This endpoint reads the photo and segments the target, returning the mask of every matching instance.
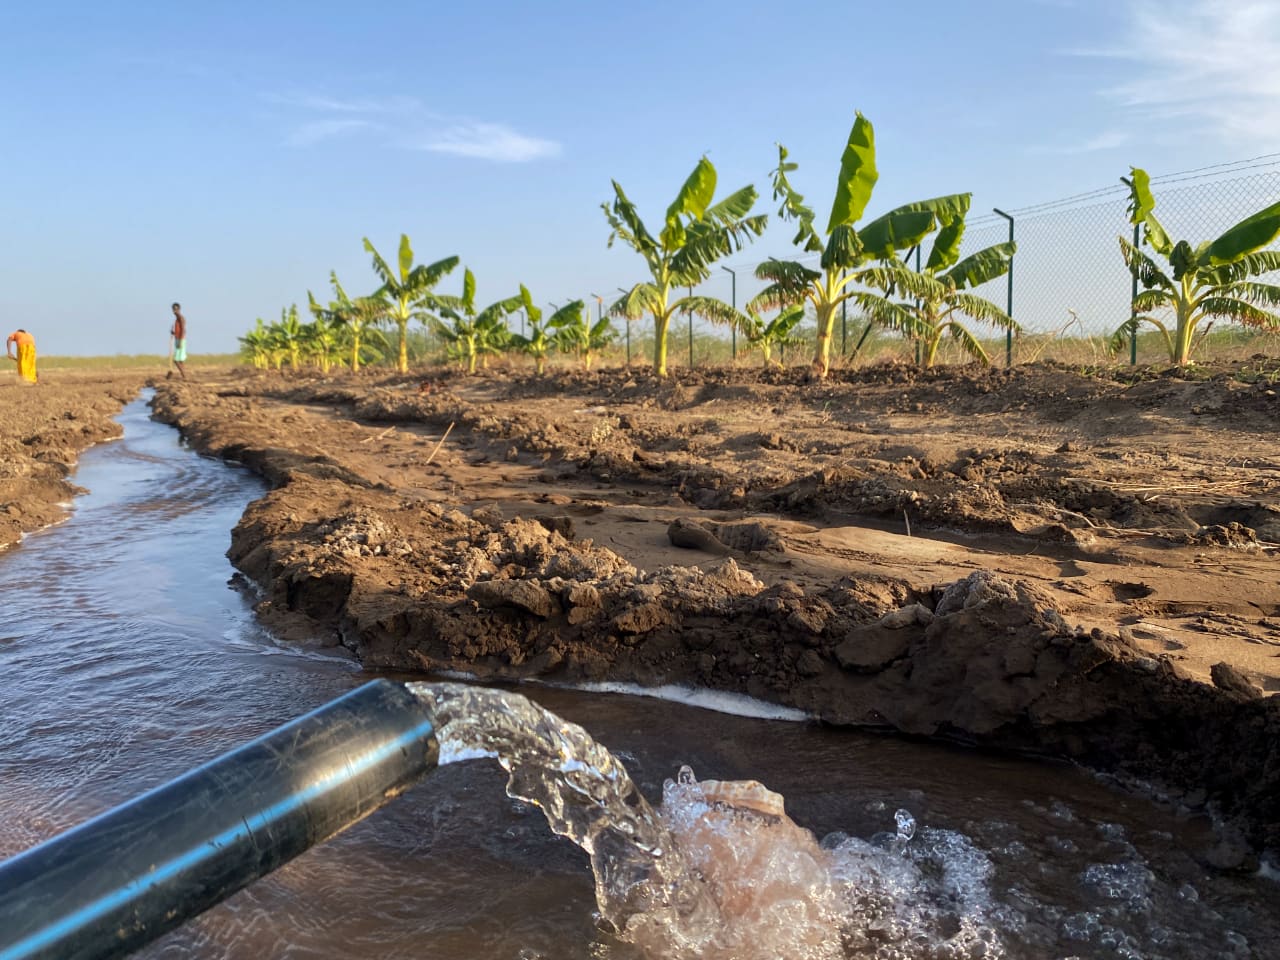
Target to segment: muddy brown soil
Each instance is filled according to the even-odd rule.
[[[1248,384],[1231,368],[1186,377],[1146,370],[1104,380],[1046,364],[1003,370],[870,367],[818,384],[795,372],[684,371],[661,383],[638,371],[531,376],[306,379],[238,373],[204,384],[159,384],[155,410],[205,452],[250,464],[274,485],[234,530],[230,559],[264,591],[259,611],[271,627],[302,642],[344,644],[371,667],[465,672],[484,679],[608,680],[703,685],[804,709],[830,723],[874,727],[1074,759],[1192,807],[1216,808],[1256,846],[1280,849],[1280,603],[1275,554],[1280,547],[1280,402],[1266,380]],[[1215,866],[1246,864],[1240,845],[1226,844]]]
[[[95,443],[121,435],[120,425],[111,420],[125,403],[136,397],[144,382],[143,375],[93,371],[43,374],[38,385],[23,384],[9,370],[0,381],[0,552],[20,540],[24,534],[62,520],[78,488],[68,479],[82,451]]]

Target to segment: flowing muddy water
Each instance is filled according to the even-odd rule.
[[[868,857],[898,856],[919,878],[891,894],[910,920],[861,937],[858,956],[1132,957],[1273,956],[1280,937],[1274,910],[1280,890],[1265,877],[1208,874],[1195,858],[1215,841],[1204,821],[1179,819],[1136,798],[1113,793],[1079,771],[783,722],[731,716],[641,697],[533,688],[521,691],[589,732],[622,760],[643,796],[656,803],[684,763],[701,778],[758,780],[786,796],[786,813],[837,852],[866,848]],[[223,555],[230,528],[262,485],[248,473],[185,451],[171,429],[150,422],[140,401],[124,410],[125,439],[86,451],[75,480],[89,489],[71,519],[0,557],[5,613],[0,642],[0,855],[9,856],[337,696],[368,677],[347,661],[286,650],[260,631]],[[448,764],[389,807],[142,952],[149,957],[633,958],[637,952],[596,927],[594,885],[587,854],[552,833],[538,808],[504,796],[505,774],[490,759]],[[895,852],[896,810],[907,810],[918,826],[914,837]],[[855,927],[875,911],[854,897],[846,919]],[[981,927],[981,937],[955,940],[962,917]],[[933,941],[913,944],[899,933],[928,928]]]

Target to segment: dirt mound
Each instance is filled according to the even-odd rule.
[[[143,386],[143,377],[58,373],[43,376],[37,386],[19,385],[16,379],[0,385],[5,424],[0,434],[0,550],[19,540],[24,533],[49,525],[65,517],[65,504],[72,500],[78,488],[67,479],[82,451],[95,443],[121,435],[121,427],[111,419]]]
[[[262,617],[282,635],[347,645],[371,668],[462,671],[485,679],[613,680],[694,684],[798,707],[835,724],[866,726],[1069,758],[1246,819],[1255,843],[1278,845],[1274,745],[1280,672],[1266,656],[1280,641],[1280,601],[1268,537],[1256,534],[1280,512],[1280,444],[1230,425],[1231,383],[1152,376],[1126,383],[1044,365],[1010,370],[873,367],[814,383],[804,371],[682,371],[663,383],[629,370],[540,378],[432,377],[428,391],[416,380],[239,378],[214,390],[178,383],[161,388],[155,410],[205,452],[241,460],[266,475],[276,489],[249,509],[234,533],[230,558],[263,589]],[[1220,400],[1220,413],[1191,414]]]

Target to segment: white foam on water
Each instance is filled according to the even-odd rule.
[[[740,717],[791,722],[805,722],[813,719],[812,715],[800,710],[769,703],[741,694],[698,689],[672,684],[651,687],[619,682],[590,682],[581,684],[566,685],[571,689],[592,693],[618,694],[653,698]]]

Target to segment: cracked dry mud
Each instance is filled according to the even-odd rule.
[[[229,557],[263,591],[259,611],[273,629],[300,642],[344,645],[372,668],[465,672],[484,679],[610,680],[701,685],[801,708],[830,723],[874,727],[1077,760],[1190,806],[1220,809],[1255,846],[1280,848],[1280,594],[1273,555],[1280,541],[1280,445],[1273,433],[1280,404],[1266,383],[1237,383],[1229,369],[1193,380],[1151,371],[1124,372],[1127,381],[1087,378],[1060,367],[1037,365],[1006,371],[873,367],[812,384],[800,372],[684,371],[661,383],[638,371],[407,379],[279,377],[237,372],[196,384],[159,384],[154,410],[206,453],[244,462],[268,478],[274,490],[250,507],[234,532]]]

